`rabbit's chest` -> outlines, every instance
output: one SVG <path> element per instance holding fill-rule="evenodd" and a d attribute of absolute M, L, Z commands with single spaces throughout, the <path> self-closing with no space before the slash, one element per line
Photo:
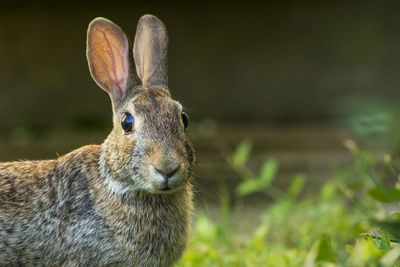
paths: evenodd
<path fill-rule="evenodd" d="M 187 223 L 181 223 L 186 220 L 181 217 L 181 222 L 175 221 L 172 225 L 170 219 L 165 219 L 155 218 L 150 216 L 135 219 L 128 225 L 124 223 L 119 226 L 114 228 L 113 247 L 113 255 L 119 255 L 121 261 L 140 266 L 170 266 L 179 259 L 185 249 L 188 237 L 188 227 Z"/>
<path fill-rule="evenodd" d="M 108 214 L 100 213 L 92 214 L 85 219 L 81 220 L 68 229 L 66 234 L 69 238 L 64 240 L 66 246 L 63 246 L 63 251 L 68 250 L 72 259 L 90 264 L 129 266 L 171 266 L 179 260 L 186 246 L 189 234 L 190 216 L 188 211 L 183 212 L 174 210 L 166 206 L 159 210 L 152 208 L 151 211 L 142 207 L 134 212 L 129 212 L 125 209 L 114 208 L 113 213 L 119 216 L 112 216 L 109 212 Z"/>

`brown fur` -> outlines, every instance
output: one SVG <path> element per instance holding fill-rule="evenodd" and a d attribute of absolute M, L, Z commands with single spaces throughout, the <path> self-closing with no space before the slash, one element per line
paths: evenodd
<path fill-rule="evenodd" d="M 144 88 L 138 84 L 131 84 L 135 79 L 131 70 L 126 70 L 129 75 L 125 88 L 103 87 L 110 94 L 114 108 L 114 128 L 102 145 L 91 145 L 80 148 L 55 160 L 12 162 L 0 163 L 0 266 L 37 265 L 84 265 L 163 266 L 171 266 L 179 260 L 187 244 L 190 232 L 191 216 L 193 209 L 190 179 L 195 157 L 194 151 L 181 120 L 181 105 L 171 98 L 166 84 Z M 120 42 L 121 34 L 113 23 L 99 18 L 99 27 L 110 27 L 111 37 L 123 50 L 126 41 Z M 134 114 L 134 129 L 132 133 L 124 133 L 121 127 L 121 117 L 127 112 Z M 98 84 L 114 84 L 114 80 L 106 80 L 110 76 L 94 74 L 93 67 L 100 73 L 107 73 L 108 69 L 101 69 L 95 64 L 89 64 Z M 163 180 L 157 170 L 168 172 L 177 166 L 179 171 L 170 180 Z M 152 17 L 150 23 L 162 23 Z M 146 15 L 140 23 L 148 23 Z M 151 77 L 147 80 L 157 82 L 157 78 Z M 156 75 L 167 74 L 164 69 Z M 94 21 L 89 29 L 98 26 Z M 163 76 L 161 83 L 168 80 Z M 93 52 L 94 61 L 98 56 Z M 116 90 L 122 90 L 123 96 Z"/>

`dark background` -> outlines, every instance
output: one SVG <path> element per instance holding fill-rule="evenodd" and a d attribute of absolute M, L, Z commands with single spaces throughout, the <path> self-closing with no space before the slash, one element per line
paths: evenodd
<path fill-rule="evenodd" d="M 191 132 L 200 157 L 198 176 L 210 180 L 231 175 L 218 173 L 219 169 L 207 164 L 224 161 L 223 157 L 243 138 L 251 139 L 255 144 L 254 165 L 267 157 L 279 158 L 282 169 L 281 180 L 300 170 L 319 177 L 349 159 L 341 143 L 345 138 L 372 138 L 367 143 L 376 147 L 376 140 L 388 133 L 397 118 L 396 107 L 400 101 L 400 32 L 399 3 L 386 1 L 294 1 L 248 2 L 241 4 L 234 2 L 142 2 L 100 1 L 87 2 L 75 1 L 0 1 L 0 160 L 13 160 L 29 158 L 52 158 L 87 143 L 100 143 L 107 135 L 111 126 L 111 106 L 107 94 L 98 88 L 90 76 L 85 55 L 87 26 L 94 17 L 103 16 L 120 25 L 132 40 L 134 36 L 137 22 L 141 15 L 148 13 L 158 16 L 167 26 L 170 38 L 169 55 L 169 73 L 170 87 L 173 97 L 183 103 L 192 119 Z"/>
<path fill-rule="evenodd" d="M 98 89 L 88 73 L 85 52 L 86 29 L 89 22 L 97 16 L 107 17 L 121 26 L 129 36 L 133 38 L 139 17 L 146 13 L 151 13 L 161 18 L 167 26 L 170 35 L 169 62 L 170 85 L 173 95 L 190 108 L 192 117 L 197 120 L 208 117 L 221 121 L 293 122 L 326 120 L 341 115 L 346 115 L 348 111 L 338 110 L 337 106 L 350 97 L 369 97 L 390 100 L 399 99 L 400 69 L 400 30 L 399 6 L 383 1 L 352 3 L 347 1 L 279 2 L 261 4 L 213 3 L 160 3 L 146 4 L 142 2 L 64 2 L 21 1 L 2 3 L 0 10 L 0 83 L 1 92 L 0 105 L 0 121 L 3 128 L 13 117 L 45 124 L 61 124 L 87 116 L 108 124 L 110 108 L 109 101 L 103 92 Z"/>

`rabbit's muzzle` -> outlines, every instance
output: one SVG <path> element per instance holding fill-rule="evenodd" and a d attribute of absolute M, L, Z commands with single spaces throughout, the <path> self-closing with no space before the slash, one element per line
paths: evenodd
<path fill-rule="evenodd" d="M 154 163 L 149 166 L 149 171 L 152 182 L 152 185 L 155 190 L 165 192 L 174 191 L 180 188 L 183 184 L 185 179 L 184 174 L 185 173 L 183 164 L 175 160 L 162 160 Z"/>

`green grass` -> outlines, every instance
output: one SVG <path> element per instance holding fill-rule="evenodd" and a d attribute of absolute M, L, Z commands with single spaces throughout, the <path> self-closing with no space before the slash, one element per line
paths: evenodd
<path fill-rule="evenodd" d="M 220 192 L 221 197 L 219 219 L 211 219 L 204 210 L 196 215 L 192 237 L 189 247 L 178 266 L 399 266 L 400 248 L 396 243 L 400 238 L 400 214 L 387 211 L 388 204 L 395 211 L 399 209 L 400 192 L 398 182 L 399 177 L 396 168 L 398 149 L 394 148 L 385 156 L 385 160 L 359 149 L 354 142 L 347 142 L 347 146 L 355 158 L 354 165 L 339 171 L 337 175 L 326 182 L 319 192 L 299 195 L 306 183 L 306 175 L 295 175 L 287 191 L 282 191 L 274 187 L 272 183 L 279 169 L 278 163 L 270 158 L 261 166 L 259 171 L 251 171 L 246 165 L 251 153 L 251 142 L 245 140 L 237 147 L 236 152 L 226 161 L 242 178 L 242 182 L 236 187 L 235 196 L 238 201 L 233 206 L 229 204 L 231 197 L 221 181 Z M 273 200 L 251 216 L 246 215 L 246 206 L 241 204 L 241 200 L 254 193 L 263 194 Z"/>

